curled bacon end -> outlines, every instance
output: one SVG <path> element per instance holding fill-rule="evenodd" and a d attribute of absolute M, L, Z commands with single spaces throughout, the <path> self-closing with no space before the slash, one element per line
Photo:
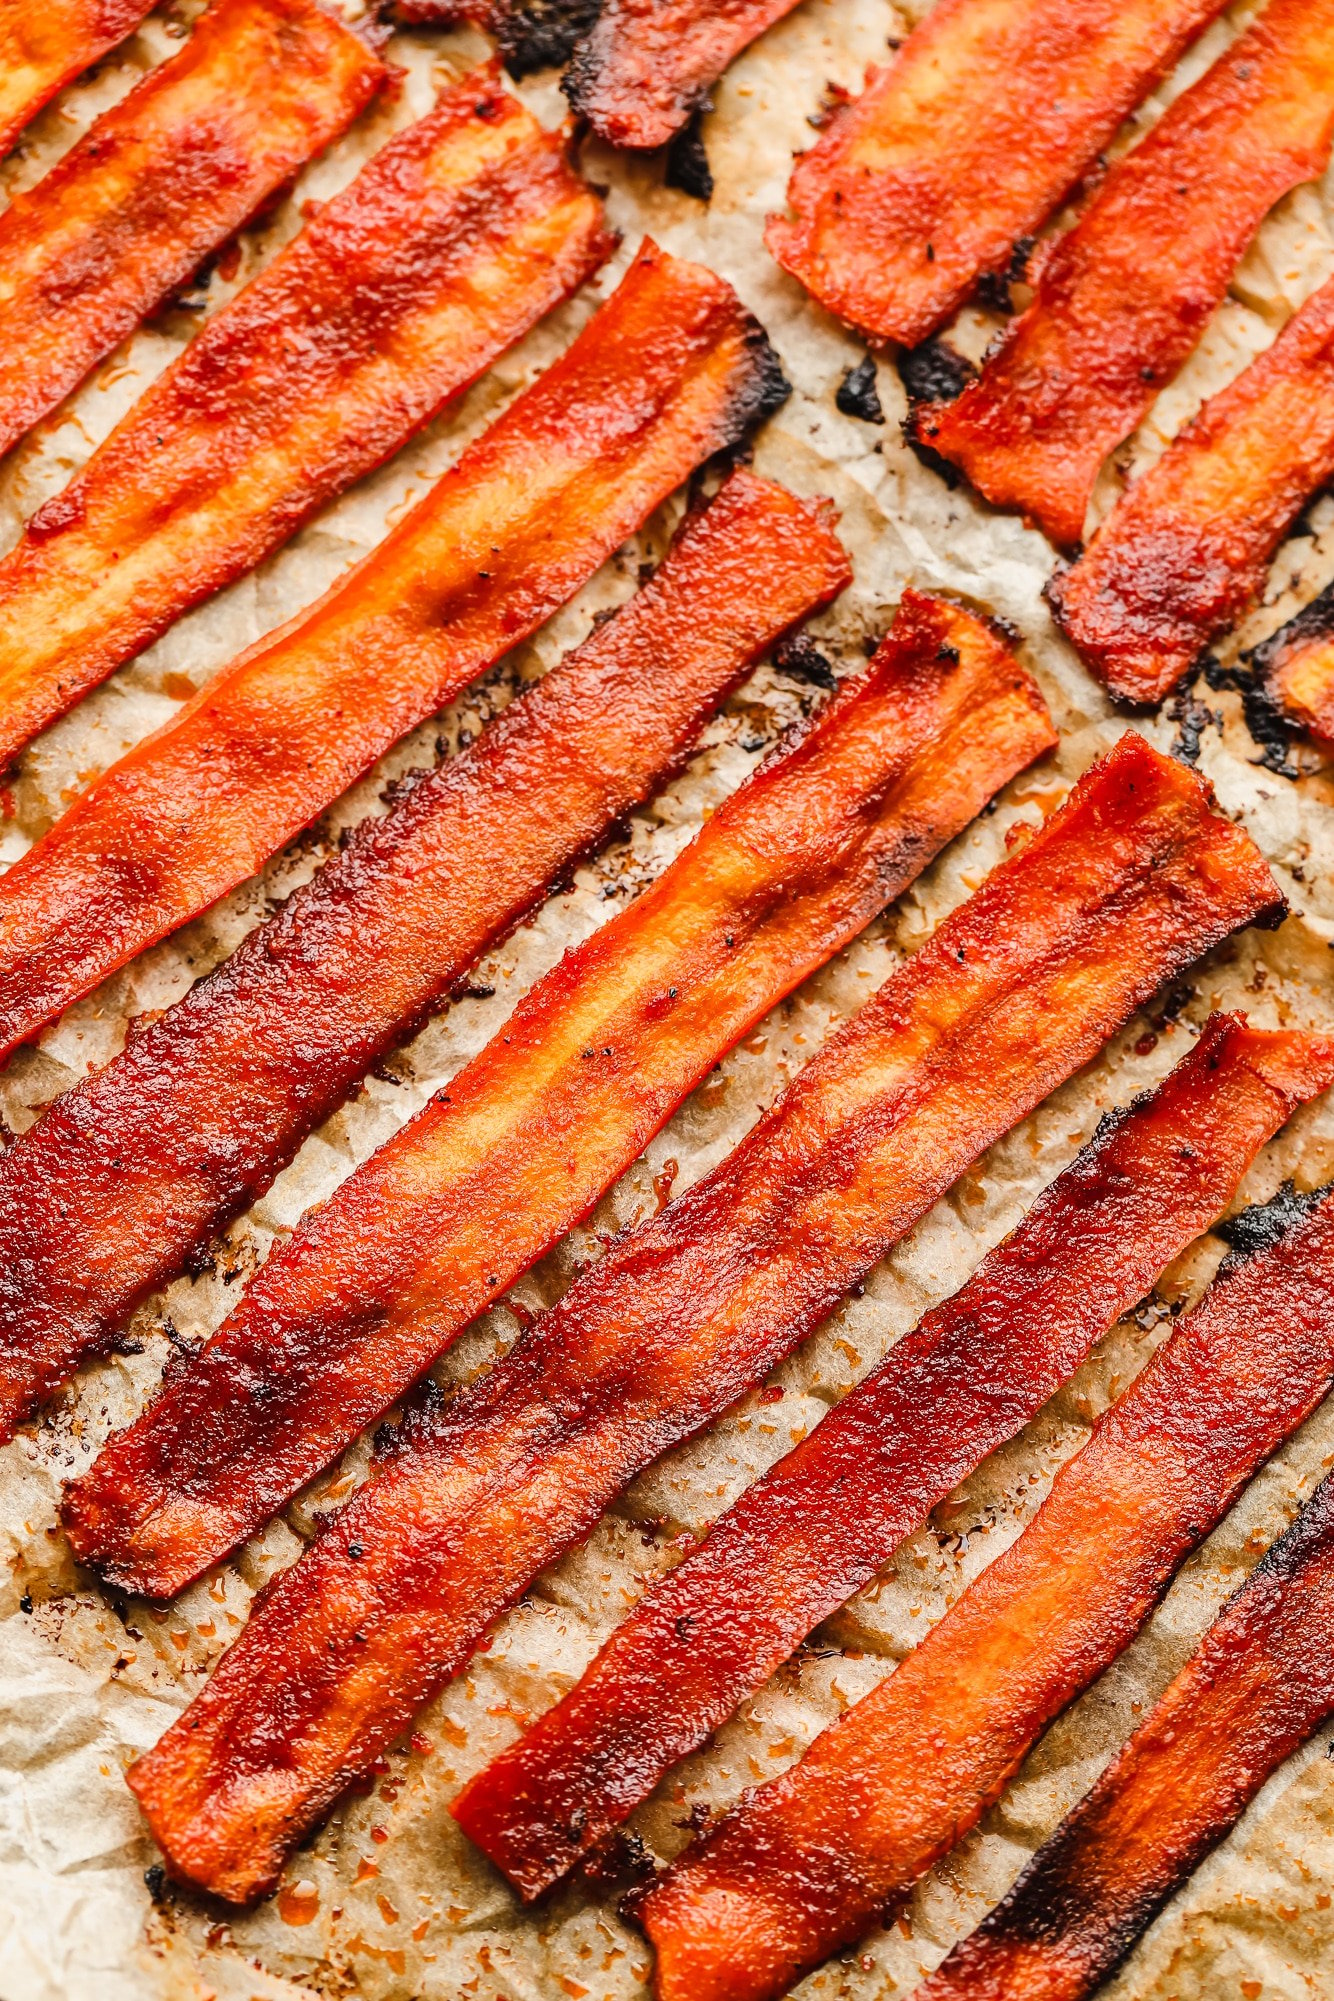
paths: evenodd
<path fill-rule="evenodd" d="M 23 128 L 60 89 L 130 33 L 150 10 L 152 0 L 46 0 L 39 7 L 30 0 L 0 0 L 0 155 L 6 153 Z"/>
<path fill-rule="evenodd" d="M 707 99 L 709 90 L 739 53 L 796 4 L 796 0 L 736 0 L 722 9 L 712 0 L 607 0 L 589 34 L 576 47 L 562 87 L 575 111 L 587 117 L 598 136 L 621 148 L 651 148 L 667 143 Z"/>
<path fill-rule="evenodd" d="M 1261 688 L 1289 718 L 1329 748 L 1334 748 L 1334 585 L 1330 586 L 1258 649 L 1252 663 Z"/>

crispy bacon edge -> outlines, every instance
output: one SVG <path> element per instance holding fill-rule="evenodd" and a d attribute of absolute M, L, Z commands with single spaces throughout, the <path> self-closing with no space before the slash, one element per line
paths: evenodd
<path fill-rule="evenodd" d="M 1186 1058 L 1158 1089 L 1110 1120 L 964 1287 L 932 1312 L 803 1442 L 741 1496 L 697 1548 L 618 1628 L 580 1681 L 533 1729 L 471 1781 L 451 1811 L 462 1827 L 528 1900 L 546 1890 L 644 1800 L 668 1769 L 700 1744 L 789 1657 L 806 1635 L 865 1584 L 951 1490 L 1030 1419 L 1085 1359 L 1094 1341 L 1149 1291 L 1156 1277 L 1225 1207 L 1255 1153 L 1303 1101 L 1334 1081 L 1334 1041 L 1249 1030 L 1238 1017 L 1215 1017 Z"/>
<path fill-rule="evenodd" d="M 240 1902 L 272 1886 L 286 1854 L 471 1650 L 536 1572 L 591 1529 L 602 1509 L 642 1465 L 720 1413 L 787 1353 L 984 1148 L 1076 1068 L 1158 983 L 1232 927 L 1275 908 L 1272 879 L 1247 836 L 1211 812 L 1205 787 L 1131 735 L 1081 780 L 1063 806 L 820 1053 L 724 1165 L 610 1250 L 504 1360 L 436 1417 L 425 1406 L 401 1434 L 400 1449 L 274 1589 L 195 1703 L 128 1776 L 174 1872 Z"/>
<path fill-rule="evenodd" d="M 567 62 L 577 42 L 593 28 L 604 0 L 392 0 L 393 17 L 408 27 L 455 27 L 465 22 L 480 27 L 496 40 L 509 74 L 519 77 Z"/>
<path fill-rule="evenodd" d="M 792 9 L 797 0 L 737 0 L 722 10 L 708 0 L 606 0 L 592 28 L 574 49 L 562 87 L 574 111 L 587 118 L 598 136 L 620 148 L 648 149 L 667 143 L 707 101 L 710 89 L 740 52 Z"/>
<path fill-rule="evenodd" d="M 1251 660 L 1260 696 L 1275 705 L 1288 720 L 1312 734 L 1324 747 L 1334 749 L 1334 584 L 1330 585 L 1258 648 Z"/>
<path fill-rule="evenodd" d="M 4 0 L 0 7 L 0 156 L 6 154 L 25 126 L 61 89 L 134 30 L 150 10 L 153 0 L 50 0 L 38 7 L 29 0 Z"/>

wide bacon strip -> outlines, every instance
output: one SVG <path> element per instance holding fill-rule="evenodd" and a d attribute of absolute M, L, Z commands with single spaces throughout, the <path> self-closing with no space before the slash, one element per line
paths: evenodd
<path fill-rule="evenodd" d="M 208 322 L 177 363 L 155 383 L 69 486 L 38 510 L 19 546 L 0 564 L 0 765 L 88 689 L 152 642 L 182 612 L 246 571 L 283 542 L 316 508 L 398 448 L 410 433 L 593 271 L 611 248 L 598 201 L 567 165 L 564 143 L 499 88 L 492 65 L 445 92 L 430 114 L 395 139 L 232 304 Z"/>
<path fill-rule="evenodd" d="M 858 1938 L 971 1828 L 1002 1791 L 1042 1729 L 1130 1643 L 1185 1555 L 1217 1522 L 1258 1467 L 1324 1396 L 1334 1373 L 1334 1202 L 1328 1201 L 1297 1227 L 1242 1262 L 1233 1261 L 1056 1479 L 1047 1501 L 1016 1542 L 990 1565 L 889 1677 L 820 1736 L 787 1773 L 746 1795 L 699 1847 L 688 1849 L 651 1893 L 640 1915 L 658 1951 L 658 1992 L 664 2001 L 756 2001 L 783 1993 L 804 1971 Z"/>
<path fill-rule="evenodd" d="M 132 1588 L 169 1594 L 251 1531 L 395 1400 L 463 1327 L 585 1213 L 725 1050 L 785 993 L 847 940 L 1054 737 L 1037 689 L 997 635 L 966 611 L 911 595 L 878 659 L 845 687 L 814 727 L 727 803 L 658 883 L 540 982 L 494 1041 L 276 1253 L 222 1330 L 134 1426 L 113 1441 L 66 1498 L 66 1523 L 82 1556 Z"/>
<path fill-rule="evenodd" d="M 1079 544 L 1090 497 L 1104 458 L 1131 432 L 1195 347 L 1258 226 L 1281 195 L 1324 170 L 1334 129 L 1334 0 L 1271 0 L 1264 13 L 1201 80 L 1174 102 L 1141 145 L 1112 170 L 1098 196 L 1035 270 L 1036 298 L 1011 326 L 979 378 L 953 403 L 918 406 L 913 434 L 962 468 L 976 488 L 993 504 L 1018 510 L 1064 548 Z"/>
<path fill-rule="evenodd" d="M 1334 477 L 1334 286 L 1333 280 L 1316 292 L 1267 350 L 1211 401 L 1114 508 L 1079 561 L 1054 579 L 1047 592 L 1059 623 L 1086 663 L 1115 694 L 1132 702 L 1156 703 L 1195 665 L 1211 641 L 1239 619 L 1263 589 L 1270 558 L 1308 499 Z"/>
<path fill-rule="evenodd" d="M 6 153 L 25 125 L 65 85 L 131 32 L 150 10 L 151 0 L 47 0 L 47 4 L 34 4 L 34 0 L 0 0 L 0 154 Z"/>
<path fill-rule="evenodd" d="M 920 2001 L 1031 2001 L 1084 2001 L 1120 1966 L 1157 1914 L 1231 1828 L 1268 1778 L 1334 1711 L 1334 1476 L 1329 1476 L 1224 1609 L 1187 1665 L 1091 1791 L 1036 1854 L 1004 1900 L 917 1991 Z"/>
<path fill-rule="evenodd" d="M 645 245 L 615 293 L 563 356 L 480 437 L 378 548 L 301 617 L 239 657 L 162 729 L 119 760 L 0 881 L 0 1052 L 23 1040 L 128 959 L 242 881 L 400 737 L 546 620 L 702 460 L 738 441 L 787 389 L 762 330 L 721 278 Z"/>
<path fill-rule="evenodd" d="M 720 1168 L 610 1250 L 496 1368 L 433 1418 L 427 1410 L 406 1426 L 400 1449 L 268 1596 L 201 1696 L 130 1776 L 173 1870 L 237 1901 L 268 1888 L 291 1847 L 472 1651 L 490 1621 L 581 1535 L 639 1468 L 722 1412 L 794 1346 L 981 1151 L 1089 1057 L 1155 986 L 1228 929 L 1273 906 L 1273 882 L 1246 835 L 1212 814 L 1200 782 L 1131 735 L 1078 784 L 1062 809 L 972 897 L 819 1055 Z"/>
<path fill-rule="evenodd" d="M 259 206 L 347 125 L 385 80 L 387 71 L 364 44 L 311 0 L 215 0 L 178 55 L 150 72 L 129 96 L 103 115 L 32 191 L 17 196 L 0 218 L 0 454 L 59 403 L 107 353 L 249 218 Z"/>
<path fill-rule="evenodd" d="M 663 0 L 607 0 L 587 37 L 576 47 L 562 86 L 574 110 L 587 117 L 598 136 L 619 147 L 650 148 L 665 144 L 707 100 L 710 89 L 739 53 L 796 4 L 796 0 Z"/>
<path fill-rule="evenodd" d="M 1007 270 L 1016 243 L 1039 227 L 1096 159 L 1124 119 L 1175 63 L 1190 40 L 1220 11 L 1221 0 L 937 0 L 887 68 L 871 71 L 864 95 L 837 110 L 818 142 L 796 164 L 787 193 L 795 219 L 771 218 L 765 237 L 775 257 L 832 313 L 876 339 L 914 346 L 939 328 L 966 299 L 982 275 Z"/>
<path fill-rule="evenodd" d="M 146 1291 L 166 1280 L 269 1183 L 305 1138 L 448 991 L 479 953 L 510 927 L 634 805 L 671 775 L 702 723 L 735 680 L 784 630 L 831 598 L 850 579 L 845 554 L 827 526 L 783 489 L 738 470 L 704 514 L 690 518 L 663 565 L 635 599 L 462 754 L 420 781 L 384 820 L 365 822 L 344 851 L 161 1019 L 132 1036 L 120 1057 L 60 1099 L 33 1130 L 0 1155 L 0 1436 L 91 1347 L 105 1345 Z"/>
<path fill-rule="evenodd" d="M 1334 747 L 1334 585 L 1327 588 L 1256 651 L 1253 664 L 1258 680 L 1289 717 L 1328 747 Z"/>
<path fill-rule="evenodd" d="M 1334 1045 L 1298 1035 L 1262 1034 L 1225 1015 L 1209 1024 L 1191 1053 L 1159 1089 L 1103 1129 L 964 1287 L 896 1345 L 885 1362 L 719 1520 L 704 1542 L 619 1628 L 574 1690 L 468 1787 L 453 1809 L 460 1824 L 529 1899 L 548 1887 L 648 1795 L 665 1772 L 721 1725 L 819 1623 L 869 1580 L 952 1487 L 1023 1426 L 1085 1359 L 1094 1340 L 1146 1293 L 1161 1270 L 1225 1207 L 1253 1155 L 1301 1101 L 1334 1080 Z"/>

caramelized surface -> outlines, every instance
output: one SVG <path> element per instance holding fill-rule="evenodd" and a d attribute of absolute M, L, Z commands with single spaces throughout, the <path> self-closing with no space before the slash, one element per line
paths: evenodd
<path fill-rule="evenodd" d="M 709 90 L 739 53 L 796 4 L 796 0 L 689 0 L 607 0 L 588 35 L 576 48 L 563 86 L 575 111 L 587 117 L 597 134 L 618 147 L 649 148 L 666 143 L 707 99 Z"/>
<path fill-rule="evenodd" d="M 150 10 L 151 0 L 45 0 L 38 6 L 31 0 L 0 0 L 0 154 L 6 153 L 23 128 L 62 87 L 130 33 Z"/>
<path fill-rule="evenodd" d="M 1254 663 L 1257 678 L 1292 721 L 1303 727 L 1326 746 L 1334 746 L 1334 585 L 1327 588 L 1257 650 Z"/>

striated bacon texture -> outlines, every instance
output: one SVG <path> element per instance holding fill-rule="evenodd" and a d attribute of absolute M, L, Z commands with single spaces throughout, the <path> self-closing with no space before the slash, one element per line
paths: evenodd
<path fill-rule="evenodd" d="M 364 823 L 344 851 L 161 1019 L 132 1035 L 123 1055 L 60 1099 L 31 1131 L 0 1156 L 0 1436 L 91 1347 L 105 1346 L 140 1297 L 172 1276 L 261 1190 L 373 1065 L 416 1028 L 473 961 L 674 770 L 726 690 L 782 632 L 835 595 L 850 578 L 844 550 L 819 517 L 781 488 L 737 470 L 705 513 L 689 518 L 668 557 L 635 599 L 459 756 L 421 779 L 385 819 Z"/>
<path fill-rule="evenodd" d="M 23 128 L 60 89 L 130 33 L 150 10 L 151 0 L 42 0 L 0 0 L 0 156 L 7 152 Z"/>
<path fill-rule="evenodd" d="M 1054 740 L 1037 688 L 992 630 L 971 615 L 942 602 L 911 596 L 878 660 L 846 685 L 818 721 L 726 804 L 657 884 L 551 972 L 522 1002 L 506 1029 L 271 1258 L 246 1298 L 194 1363 L 127 1432 L 114 1439 L 66 1498 L 66 1522 L 80 1554 L 109 1576 L 164 1596 L 253 1530 L 409 1386 L 460 1330 L 587 1211 L 724 1051 L 797 982 L 851 938 L 1003 784 Z"/>
<path fill-rule="evenodd" d="M 88 689 L 156 639 L 179 614 L 242 574 L 281 544 L 323 503 L 388 456 L 450 396 L 464 388 L 542 315 L 590 276 L 612 247 L 597 197 L 570 171 L 562 136 L 546 133 L 517 101 L 500 90 L 491 64 L 444 93 L 430 114 L 391 141 L 239 297 L 210 321 L 174 366 L 154 384 L 71 484 L 39 509 L 19 546 L 0 563 L 0 766 Z"/>
<path fill-rule="evenodd" d="M 710 89 L 740 52 L 797 4 L 794 0 L 659 0 L 607 0 L 587 37 L 575 49 L 562 87 L 575 111 L 588 118 L 595 132 L 614 146 L 649 149 L 667 143 L 707 101 Z"/>
<path fill-rule="evenodd" d="M 1334 0 L 1272 0 L 1257 22 L 1169 109 L 1143 142 L 1116 166 L 1074 227 L 1037 260 L 1034 302 L 1012 323 L 978 379 L 953 403 L 919 404 L 912 420 L 913 436 L 962 468 L 978 491 L 997 506 L 1017 509 L 1063 548 L 1079 544 L 1089 501 L 1103 459 L 1132 431 L 1193 350 L 1256 229 L 1281 195 L 1324 170 L 1334 129 Z"/>
<path fill-rule="evenodd" d="M 1016 245 L 1041 225 L 1090 166 L 1124 119 L 1175 63 L 1189 41 L 1220 11 L 1221 0 L 937 0 L 886 69 L 870 71 L 865 94 L 837 110 L 818 142 L 795 165 L 787 193 L 795 219 L 771 218 L 765 237 L 774 256 L 832 313 L 873 338 L 913 347 L 937 330 L 967 298 L 982 275 L 1007 271 Z"/>
<path fill-rule="evenodd" d="M 17 196 L 0 218 L 0 455 L 65 397 L 99 361 L 311 158 L 344 129 L 385 81 L 387 70 L 364 44 L 311 0 L 215 0 L 178 55 L 150 72 L 128 97 L 107 112 L 31 191 Z"/>
<path fill-rule="evenodd" d="M 164 727 L 117 762 L 0 881 L 0 1052 L 24 1040 L 113 970 L 243 880 L 406 732 L 541 624 L 700 462 L 735 443 L 787 390 L 764 333 L 723 279 L 645 244 L 620 286 L 562 358 L 510 406 L 376 549 L 302 616 L 240 656 Z"/>
<path fill-rule="evenodd" d="M 1196 665 L 1211 641 L 1237 621 L 1262 591 L 1270 558 L 1307 501 L 1334 476 L 1334 286 L 1333 280 L 1314 294 L 1267 350 L 1211 401 L 1114 508 L 1079 561 L 1054 579 L 1047 592 L 1059 624 L 1087 664 L 1121 699 L 1156 703 Z"/>
<path fill-rule="evenodd" d="M 1260 647 L 1254 655 L 1253 664 L 1259 684 L 1286 715 L 1328 747 L 1334 747 L 1334 585 L 1330 586 Z"/>
<path fill-rule="evenodd" d="M 787 1773 L 747 1794 L 700 1846 L 688 1849 L 650 1894 L 639 1914 L 657 1949 L 660 2001 L 756 2001 L 783 1993 L 804 1971 L 858 1938 L 973 1826 L 1006 1785 L 1040 1732 L 1134 1637 L 1184 1556 L 1218 1521 L 1259 1466 L 1325 1394 L 1334 1373 L 1334 1202 L 1292 1230 L 1270 1228 L 1264 1249 L 1224 1266 L 1219 1280 L 1059 1474 L 1045 1504 L 1018 1540 L 989 1566 L 890 1676 L 823 1733 Z"/>
<path fill-rule="evenodd" d="M 1213 815 L 1201 783 L 1131 735 L 1078 784 L 1068 801 L 838 1034 L 721 1166 L 646 1225 L 619 1240 L 495 1369 L 434 1416 L 426 1405 L 404 1427 L 399 1450 L 270 1593 L 199 1698 L 129 1776 L 174 1872 L 241 1901 L 271 1886 L 288 1850 L 471 1653 L 491 1620 L 580 1536 L 639 1468 L 719 1414 L 788 1352 L 981 1151 L 1091 1055 L 1155 986 L 1234 925 L 1274 907 L 1274 884 L 1246 835 Z M 970 730 L 954 751 L 961 761 L 977 740 Z"/>
<path fill-rule="evenodd" d="M 1334 1711 L 1334 1476 L 1327 1476 L 1291 1525 L 1225 1607 L 1184 1669 L 1091 1791 L 1037 1853 L 1003 1901 L 917 1991 L 920 2001 L 1031 2001 L 1085 2001 L 1122 1963 L 1159 1911 L 1232 1827 L 1265 1781 Z M 1334 1299 L 1327 1262 L 1320 1333 L 1327 1341 Z M 1269 1299 L 1255 1302 L 1257 1317 L 1273 1313 Z"/>
<path fill-rule="evenodd" d="M 780 1666 L 812 1629 L 869 1580 L 955 1485 L 1027 1422 L 1085 1359 L 1094 1340 L 1147 1293 L 1160 1271 L 1225 1207 L 1255 1152 L 1303 1100 L 1334 1081 L 1334 1045 L 1307 1036 L 1259 1033 L 1227 1015 L 1211 1022 L 1188 1057 L 1158 1090 L 1112 1120 L 1038 1201 L 1016 1231 L 787 1457 L 743 1494 L 691 1556 L 618 1629 L 577 1686 L 522 1739 L 469 1784 L 453 1811 L 466 1831 L 529 1899 L 549 1887 L 646 1797 L 668 1769 L 695 1748 Z M 672 1991 L 696 1992 L 694 1968 Z M 740 1977 L 730 1968 L 719 1994 Z"/>

